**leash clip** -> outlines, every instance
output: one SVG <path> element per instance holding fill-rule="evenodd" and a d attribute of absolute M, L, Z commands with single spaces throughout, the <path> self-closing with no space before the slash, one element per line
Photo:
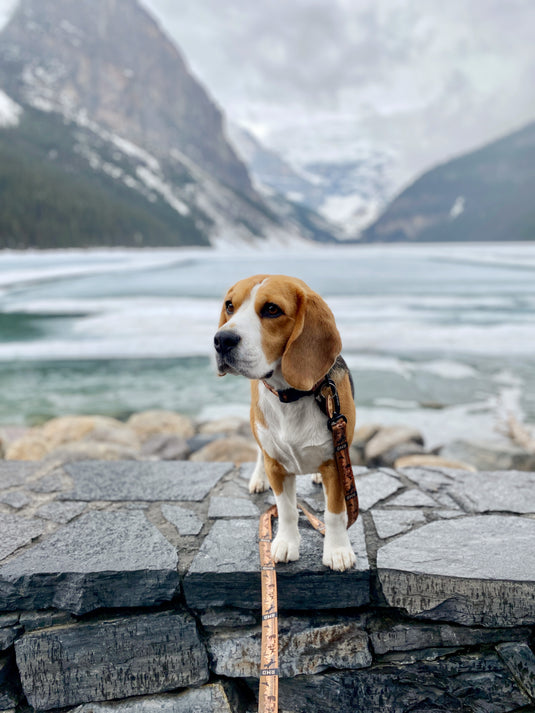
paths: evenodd
<path fill-rule="evenodd" d="M 327 424 L 330 431 L 334 430 L 333 429 L 338 423 L 343 422 L 347 425 L 347 419 L 343 414 L 337 413 L 330 418 L 328 418 Z"/>
<path fill-rule="evenodd" d="M 325 412 L 328 417 L 328 426 L 331 431 L 335 422 L 343 418 L 346 423 L 347 419 L 340 413 L 340 401 L 336 385 L 334 381 L 326 376 L 319 390 L 319 395 L 325 406 Z M 328 389 L 329 393 L 324 393 Z"/>

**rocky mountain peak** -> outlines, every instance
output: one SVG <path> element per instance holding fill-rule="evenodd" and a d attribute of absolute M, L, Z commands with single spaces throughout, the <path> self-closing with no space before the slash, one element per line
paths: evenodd
<path fill-rule="evenodd" d="M 0 83 L 15 100 L 49 111 L 58 111 L 76 120 L 93 122 L 151 151 L 154 155 L 164 157 L 173 151 L 223 183 L 247 195 L 254 195 L 247 170 L 227 141 L 224 131 L 222 114 L 190 72 L 178 49 L 137 0 L 22 0 L 0 36 Z"/>

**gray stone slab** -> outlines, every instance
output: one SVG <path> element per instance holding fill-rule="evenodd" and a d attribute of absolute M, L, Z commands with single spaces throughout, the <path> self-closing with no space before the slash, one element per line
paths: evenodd
<path fill-rule="evenodd" d="M 256 624 L 257 620 L 254 615 L 245 611 L 228 609 L 210 609 L 200 614 L 200 620 L 203 628 L 210 630 L 226 628 L 236 629 L 237 628 L 250 627 Z"/>
<path fill-rule="evenodd" d="M 509 671 L 495 653 L 490 652 L 485 655 L 478 654 L 450 656 L 446 658 L 400 666 L 393 664 L 383 664 L 349 672 L 338 672 L 280 680 L 280 710 L 313 713 L 324 713 L 331 710 L 340 713 L 352 713 L 356 710 L 372 713 L 434 713 L 440 711 L 451 713 L 505 713 L 529 704 L 529 698 L 519 689 Z"/>
<path fill-rule="evenodd" d="M 535 622 L 535 521 L 528 518 L 497 516 L 480 516 L 436 521 L 397 538 L 378 550 L 377 568 L 384 595 L 391 606 L 401 608 L 411 615 L 468 624 L 482 624 L 486 626 L 514 626 Z"/>
<path fill-rule="evenodd" d="M 213 683 L 197 688 L 190 689 L 178 694 L 168 694 L 137 698 L 118 702 L 84 704 L 76 708 L 76 713 L 234 713 L 223 686 L 219 683 Z"/>
<path fill-rule="evenodd" d="M 24 692 L 31 706 L 39 710 L 46 710 L 84 703 L 146 695 L 204 683 L 208 680 L 207 655 L 198 635 L 194 619 L 185 612 L 165 612 L 92 623 L 46 629 L 25 635 L 17 641 L 15 648 L 17 662 Z"/>
<path fill-rule="evenodd" d="M 0 614 L 0 629 L 18 624 L 20 616 L 19 613 L 11 612 L 9 613 L 4 613 Z"/>
<path fill-rule="evenodd" d="M 183 584 L 188 604 L 194 608 L 233 606 L 259 609 L 261 600 L 259 555 L 258 550 L 258 521 L 244 518 L 231 520 L 217 520 L 207 536 L 186 575 Z M 343 572 L 334 572 L 323 566 L 322 559 L 323 539 L 311 526 L 302 515 L 300 521 L 301 543 L 301 558 L 296 562 L 277 565 L 279 608 L 301 610 L 356 607 L 368 603 L 370 599 L 369 585 L 370 573 L 361 519 L 348 531 L 357 556 L 357 562 L 354 569 Z"/>
<path fill-rule="evenodd" d="M 199 463 L 175 461 L 148 462 L 120 461 L 97 462 L 96 460 L 67 464 L 64 468 L 74 481 L 74 490 L 59 497 L 63 499 L 89 501 L 127 501 L 131 500 L 148 501 L 201 501 L 224 475 L 234 468 L 230 463 Z"/>
<path fill-rule="evenodd" d="M 388 502 L 388 507 L 436 507 L 437 505 L 436 501 L 432 499 L 429 495 L 417 489 L 413 488 L 406 491 Z"/>
<path fill-rule="evenodd" d="M 391 496 L 403 487 L 400 481 L 396 478 L 379 471 L 364 476 L 356 475 L 355 479 L 359 500 L 360 508 L 363 512 L 369 510 L 379 502 Z"/>
<path fill-rule="evenodd" d="M 203 526 L 203 521 L 192 511 L 186 508 L 174 505 L 169 505 L 165 504 L 161 506 L 162 513 L 167 520 L 176 527 L 180 535 L 195 535 L 199 534 Z"/>
<path fill-rule="evenodd" d="M 36 511 L 37 516 L 44 519 L 53 521 L 60 524 L 65 524 L 82 513 L 87 507 L 86 503 L 70 502 L 52 502 L 43 506 Z"/>
<path fill-rule="evenodd" d="M 525 642 L 508 642 L 496 646 L 499 655 L 506 665 L 522 689 L 535 701 L 535 655 L 529 645 Z"/>
<path fill-rule="evenodd" d="M 380 538 L 385 539 L 403 533 L 417 525 L 425 523 L 425 517 L 423 513 L 419 511 L 393 510 L 380 510 L 376 509 L 372 513 L 373 520 L 378 534 Z"/>
<path fill-rule="evenodd" d="M 452 479 L 459 471 L 448 469 L 443 470 L 435 468 L 406 468 L 403 472 L 410 480 L 423 489 L 429 492 L 434 493 L 438 492 L 445 487 L 451 486 Z"/>
<path fill-rule="evenodd" d="M 177 570 L 177 555 L 175 549 L 147 519 L 142 511 L 116 512 L 93 511 L 65 526 L 39 544 L 15 557 L 0 568 L 0 610 L 57 608 L 79 614 L 101 607 L 147 606 L 170 600 L 176 592 L 179 582 Z"/>
<path fill-rule="evenodd" d="M 506 472 L 479 472 L 475 473 L 459 472 L 451 486 L 450 493 L 470 512 L 478 513 L 495 512 L 507 512 L 523 514 L 528 513 L 535 513 L 535 473 L 516 471 Z"/>
<path fill-rule="evenodd" d="M 12 492 L 0 494 L 0 503 L 6 504 L 15 509 L 20 509 L 30 503 L 31 499 L 28 494 L 21 491 L 12 491 Z"/>
<path fill-rule="evenodd" d="M 59 492 L 63 490 L 65 486 L 65 478 L 58 472 L 53 472 L 48 475 L 42 477 L 28 485 L 28 488 L 34 492 L 39 493 L 50 493 Z"/>
<path fill-rule="evenodd" d="M 372 662 L 368 644 L 368 635 L 361 627 L 359 620 L 340 619 L 336 621 L 331 618 L 322 621 L 319 617 L 315 620 L 307 617 L 283 617 L 279 621 L 280 676 L 286 678 L 300 675 L 318 673 L 330 668 L 343 669 L 356 669 L 370 666 Z M 262 630 L 259 626 L 245 631 L 221 630 L 215 632 L 209 637 L 208 646 L 212 670 L 217 675 L 233 678 L 250 677 L 259 678 Z"/>
<path fill-rule="evenodd" d="M 23 461 L 10 461 L 0 460 L 0 489 L 4 489 L 16 486 L 24 485 L 29 478 L 34 475 L 39 467 L 39 463 Z"/>
<path fill-rule="evenodd" d="M 430 648 L 404 651 L 385 654 L 378 657 L 378 662 L 382 664 L 394 664 L 401 667 L 404 664 L 412 664 L 416 662 L 424 662 L 433 661 L 460 652 L 463 647 L 439 647 L 435 648 L 431 647 Z"/>
<path fill-rule="evenodd" d="M 21 547 L 29 543 L 43 533 L 44 529 L 44 524 L 41 520 L 23 518 L 19 515 L 0 513 L 0 532 L 2 533 L 0 539 L 0 560 L 4 559 Z"/>
<path fill-rule="evenodd" d="M 408 651 L 433 647 L 462 647 L 511 641 L 524 642 L 530 637 L 531 632 L 529 627 L 509 628 L 488 628 L 463 626 L 438 623 L 426 623 L 405 620 L 400 622 L 390 624 L 387 619 L 378 617 L 371 628 L 370 639 L 374 652 L 379 655 L 395 652 Z"/>
<path fill-rule="evenodd" d="M 54 626 L 67 624 L 73 622 L 74 618 L 69 613 L 52 610 L 43 610 L 45 611 L 27 612 L 20 612 L 20 624 L 27 633 L 35 630 Z"/>
<path fill-rule="evenodd" d="M 258 517 L 260 512 L 256 505 L 248 498 L 239 498 L 212 496 L 210 500 L 208 515 L 211 518 L 234 517 Z"/>

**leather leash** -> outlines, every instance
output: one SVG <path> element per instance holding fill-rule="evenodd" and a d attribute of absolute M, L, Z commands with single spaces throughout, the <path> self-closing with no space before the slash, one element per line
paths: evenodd
<path fill-rule="evenodd" d="M 316 398 L 321 408 L 324 400 L 326 414 L 328 418 L 328 426 L 332 433 L 334 454 L 339 480 L 344 492 L 348 519 L 347 529 L 357 520 L 359 512 L 359 503 L 349 451 L 349 445 L 347 439 L 347 419 L 340 411 L 340 403 L 336 385 L 333 380 L 326 377 L 317 394 Z"/>
<path fill-rule="evenodd" d="M 261 574 L 262 606 L 262 626 L 259 694 L 259 713 L 278 713 L 279 648 L 278 625 L 278 602 L 275 564 L 271 556 L 272 528 L 272 518 L 278 516 L 277 506 L 273 505 L 261 516 L 259 526 L 259 547 Z M 341 414 L 338 394 L 335 383 L 326 377 L 314 395 L 320 406 L 328 417 L 328 426 L 332 433 L 334 453 L 339 479 L 344 489 L 349 528 L 357 519 L 359 511 L 358 498 L 349 453 L 346 431 L 347 419 Z M 324 536 L 325 532 L 325 524 L 302 506 L 298 505 L 313 527 Z"/>
<path fill-rule="evenodd" d="M 262 614 L 261 655 L 259 690 L 259 713 L 278 713 L 279 651 L 278 622 L 278 601 L 275 564 L 271 556 L 272 526 L 272 518 L 278 516 L 277 507 L 274 505 L 261 515 L 259 526 L 259 547 L 261 572 Z M 324 535 L 325 531 L 325 524 L 300 504 L 299 507 L 307 517 L 314 528 Z"/>

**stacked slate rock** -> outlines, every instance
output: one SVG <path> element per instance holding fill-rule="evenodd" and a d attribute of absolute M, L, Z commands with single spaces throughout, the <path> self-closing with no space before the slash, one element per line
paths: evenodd
<path fill-rule="evenodd" d="M 61 467 L 49 462 L 3 462 L 0 470 L 0 712 L 27 705 L 38 711 L 78 709 L 78 713 L 213 712 L 243 713 L 256 710 L 260 651 L 260 580 L 257 542 L 258 518 L 272 500 L 270 493 L 249 496 L 246 485 L 252 467 L 224 463 L 109 461 L 74 462 Z M 500 713 L 535 710 L 535 472 L 477 473 L 436 468 L 355 469 L 363 514 L 349 532 L 358 557 L 354 569 L 343 573 L 329 571 L 321 563 L 321 536 L 301 519 L 302 548 L 299 562 L 277 565 L 280 612 L 280 711 L 316 713 L 330 710 L 380 712 L 446 711 Z M 298 493 L 308 506 L 321 515 L 323 494 L 308 476 L 298 476 Z"/>

